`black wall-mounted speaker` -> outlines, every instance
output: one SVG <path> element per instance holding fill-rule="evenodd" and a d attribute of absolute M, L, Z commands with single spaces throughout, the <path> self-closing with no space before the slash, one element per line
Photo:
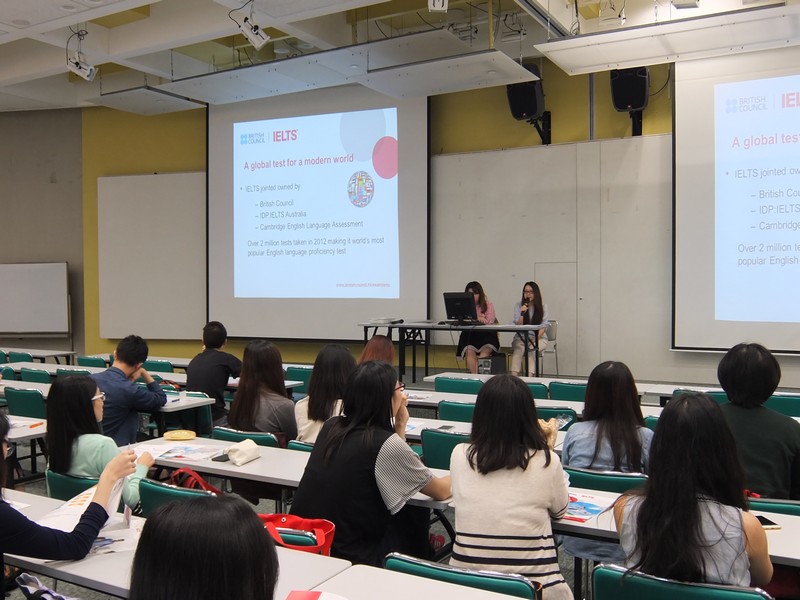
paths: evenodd
<path fill-rule="evenodd" d="M 528 120 L 541 118 L 544 111 L 544 93 L 541 79 L 533 81 L 507 85 L 507 95 L 510 109 L 513 117 L 518 120 L 528 121 Z M 540 77 L 539 69 L 534 64 L 522 65 L 535 76 Z"/>
<path fill-rule="evenodd" d="M 622 112 L 641 111 L 647 106 L 649 95 L 649 70 L 646 66 L 633 68 L 614 70 L 610 70 L 610 79 L 613 104 L 616 110 Z"/>

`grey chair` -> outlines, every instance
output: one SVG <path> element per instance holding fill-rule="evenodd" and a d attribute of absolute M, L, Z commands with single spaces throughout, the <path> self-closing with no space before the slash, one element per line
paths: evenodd
<path fill-rule="evenodd" d="M 544 373 L 544 363 L 545 365 L 544 357 L 548 355 L 553 355 L 555 362 L 555 376 L 559 375 L 557 343 L 558 320 L 550 320 L 548 324 L 546 335 L 547 335 L 548 341 L 547 347 L 541 352 L 542 360 L 542 373 Z"/>

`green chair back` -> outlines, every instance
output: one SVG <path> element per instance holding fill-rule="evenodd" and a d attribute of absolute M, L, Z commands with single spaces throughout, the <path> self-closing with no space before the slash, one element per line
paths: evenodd
<path fill-rule="evenodd" d="M 384 567 L 388 570 L 474 588 L 493 592 L 513 597 L 533 600 L 537 599 L 537 589 L 534 583 L 521 575 L 496 573 L 492 572 L 468 570 L 450 566 L 440 563 L 435 563 L 393 552 L 386 556 L 384 560 Z"/>
<path fill-rule="evenodd" d="M 587 385 L 585 384 L 558 382 L 551 382 L 549 385 L 550 398 L 554 400 L 577 401 L 584 401 L 586 392 Z"/>
<path fill-rule="evenodd" d="M 658 417 L 654 416 L 649 416 L 644 418 L 644 420 L 645 426 L 653 431 L 655 431 L 658 420 Z"/>
<path fill-rule="evenodd" d="M 12 363 L 17 362 L 33 362 L 33 356 L 29 353 L 25 352 L 9 351 L 8 354 L 8 362 Z"/>
<path fill-rule="evenodd" d="M 27 417 L 39 419 L 46 419 L 45 399 L 39 390 L 23 389 L 18 389 L 6 387 L 4 393 L 10 415 Z"/>
<path fill-rule="evenodd" d="M 298 387 L 292 388 L 292 393 L 302 394 L 304 397 L 308 392 L 308 387 L 312 373 L 312 368 L 291 367 L 286 368 L 286 380 L 300 381 L 304 384 Z"/>
<path fill-rule="evenodd" d="M 314 444 L 295 440 L 292 440 L 288 442 L 287 448 L 291 450 L 304 451 L 309 453 L 314 449 Z"/>
<path fill-rule="evenodd" d="M 224 427 L 214 427 L 212 431 L 212 439 L 222 440 L 237 443 L 246 439 L 250 439 L 260 446 L 279 448 L 278 438 L 271 433 L 257 432 L 246 432 Z"/>
<path fill-rule="evenodd" d="M 213 496 L 214 493 L 202 490 L 182 488 L 172 485 L 148 479 L 142 479 L 139 485 L 139 489 L 142 514 L 145 518 L 151 516 L 154 511 L 161 506 L 176 501 L 185 500 L 202 496 Z"/>
<path fill-rule="evenodd" d="M 541 383 L 529 383 L 527 384 L 533 395 L 534 399 L 548 399 L 548 390 L 547 386 Z"/>
<path fill-rule="evenodd" d="M 2 379 L 5 381 L 12 381 L 16 380 L 16 374 L 13 368 L 9 367 L 4 367 L 0 370 L 0 374 L 2 374 Z"/>
<path fill-rule="evenodd" d="M 559 429 L 565 431 L 569 429 L 577 420 L 577 415 L 576 411 L 570 408 L 552 407 L 537 407 L 536 409 L 538 417 L 541 419 L 548 420 L 551 418 L 556 418 L 561 424 Z"/>
<path fill-rule="evenodd" d="M 423 461 L 429 468 L 450 469 L 450 460 L 453 449 L 460 444 L 469 442 L 469 435 L 431 429 L 424 429 L 421 433 Z"/>
<path fill-rule="evenodd" d="M 790 417 L 800 417 L 800 396 L 794 395 L 782 395 L 778 394 L 770 397 L 764 404 L 765 407 Z"/>
<path fill-rule="evenodd" d="M 8 362 L 8 358 L 4 351 L 0 351 L 0 364 L 3 364 Z"/>
<path fill-rule="evenodd" d="M 57 368 L 56 373 L 56 377 L 68 376 L 73 375 L 83 375 L 90 376 L 91 372 L 87 370 L 77 369 L 69 369 Z"/>
<path fill-rule="evenodd" d="M 647 479 L 646 475 L 639 473 L 626 473 L 611 471 L 601 471 L 565 466 L 564 471 L 569 474 L 570 487 L 580 488 L 617 493 L 622 493 L 643 487 Z"/>
<path fill-rule="evenodd" d="M 443 392 L 467 394 L 477 394 L 482 386 L 483 382 L 478 379 L 452 378 L 448 377 L 437 377 L 435 381 L 435 391 L 439 392 Z"/>
<path fill-rule="evenodd" d="M 748 498 L 748 502 L 751 510 L 771 512 L 796 516 L 800 516 L 800 501 L 764 499 Z"/>
<path fill-rule="evenodd" d="M 151 372 L 173 373 L 174 371 L 173 365 L 169 361 L 161 360 L 145 360 L 142 366 L 146 371 Z"/>
<path fill-rule="evenodd" d="M 687 583 L 655 577 L 637 572 L 628 572 L 624 567 L 602 564 L 595 567 L 593 574 L 593 600 L 673 600 L 677 598 L 681 600 L 771 600 L 771 596 L 762 590 L 755 588 L 711 584 Z"/>
<path fill-rule="evenodd" d="M 21 368 L 20 371 L 20 377 L 21 381 L 30 382 L 51 384 L 51 375 L 46 371 L 41 369 Z"/>
<path fill-rule="evenodd" d="M 475 403 L 448 401 L 450 400 L 441 400 L 438 405 L 438 415 L 439 419 L 471 423 L 475 407 Z"/>
<path fill-rule="evenodd" d="M 64 501 L 69 500 L 98 483 L 98 478 L 68 475 L 54 472 L 48 469 L 46 472 L 46 484 L 48 497 Z"/>
<path fill-rule="evenodd" d="M 106 368 L 106 361 L 102 358 L 98 357 L 84 356 L 78 356 L 77 359 L 77 366 L 93 367 Z"/>
<path fill-rule="evenodd" d="M 314 546 L 318 543 L 314 532 L 308 531 L 277 527 L 277 531 L 284 543 L 297 546 Z"/>
<path fill-rule="evenodd" d="M 712 399 L 719 404 L 723 404 L 728 402 L 727 394 L 723 391 L 710 391 L 705 393 Z M 697 390 L 678 388 L 673 391 L 673 399 L 677 396 L 682 394 L 693 393 L 697 393 Z"/>

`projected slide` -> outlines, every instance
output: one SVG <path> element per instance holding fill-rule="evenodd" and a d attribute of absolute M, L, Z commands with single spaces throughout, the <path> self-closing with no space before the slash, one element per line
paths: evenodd
<path fill-rule="evenodd" d="M 234 294 L 235 298 L 399 298 L 400 292 L 398 213 L 398 153 L 397 108 L 382 109 L 233 123 L 233 242 Z"/>
<path fill-rule="evenodd" d="M 797 299 L 800 294 L 800 76 L 789 76 L 714 85 L 715 154 L 715 320 L 800 323 Z"/>

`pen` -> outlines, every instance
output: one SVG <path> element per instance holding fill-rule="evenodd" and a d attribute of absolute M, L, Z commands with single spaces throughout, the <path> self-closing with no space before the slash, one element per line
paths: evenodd
<path fill-rule="evenodd" d="M 44 425 L 44 422 L 38 422 L 29 425 L 29 428 L 33 428 Z"/>

